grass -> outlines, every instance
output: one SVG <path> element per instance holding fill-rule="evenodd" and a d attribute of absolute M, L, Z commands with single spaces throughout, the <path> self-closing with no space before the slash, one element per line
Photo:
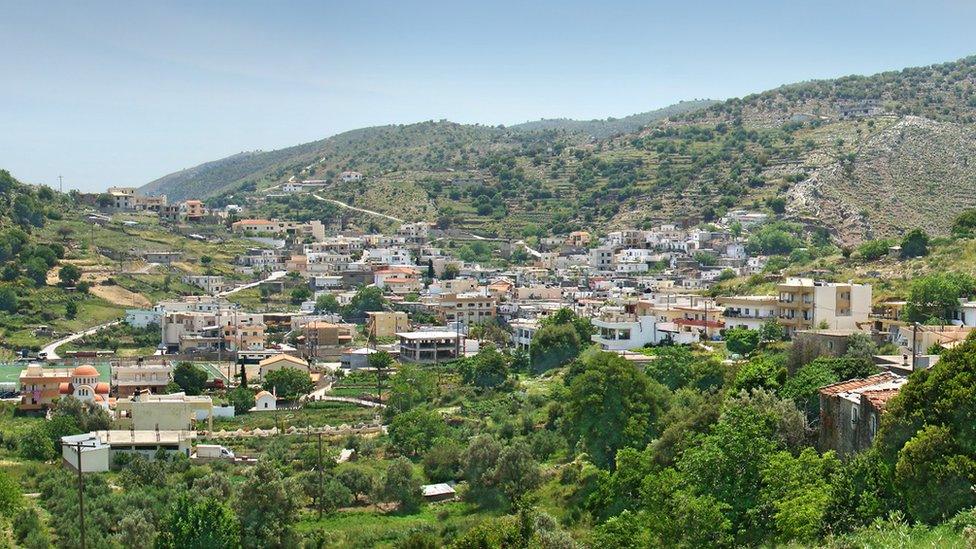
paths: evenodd
<path fill-rule="evenodd" d="M 372 547 L 384 548 L 394 547 L 396 543 L 416 531 L 424 531 L 446 533 L 463 532 L 492 515 L 470 504 L 462 502 L 444 502 L 425 505 L 417 512 L 413 514 L 385 513 L 371 508 L 354 508 L 341 510 L 318 521 L 312 512 L 307 513 L 298 525 L 299 532 L 325 531 L 328 540 L 327 547 L 361 548 Z"/>
<path fill-rule="evenodd" d="M 0 382 L 5 383 L 17 382 L 19 379 L 20 372 L 27 368 L 27 364 L 17 363 L 15 364 L 0 364 Z M 79 359 L 77 364 L 91 364 L 98 370 L 100 377 L 99 379 L 107 382 L 110 378 L 110 364 L 105 362 L 87 362 L 83 359 Z M 59 368 L 73 368 L 73 365 L 57 366 L 51 366 L 43 365 L 43 367 L 52 369 Z"/>

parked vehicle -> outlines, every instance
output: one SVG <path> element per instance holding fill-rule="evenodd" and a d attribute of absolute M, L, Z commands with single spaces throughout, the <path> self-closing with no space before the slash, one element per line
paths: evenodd
<path fill-rule="evenodd" d="M 235 455 L 234 452 L 220 445 L 207 445 L 201 444 L 196 446 L 194 457 L 206 459 L 234 459 Z"/>

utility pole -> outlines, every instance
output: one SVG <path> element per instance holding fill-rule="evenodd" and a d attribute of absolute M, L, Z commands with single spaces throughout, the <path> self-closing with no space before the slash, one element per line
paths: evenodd
<path fill-rule="evenodd" d="M 59 181 L 59 193 L 63 193 L 63 178 L 60 174 L 58 177 Z"/>
<path fill-rule="evenodd" d="M 919 324 L 916 321 L 913 325 L 912 350 L 912 356 L 911 371 L 914 372 L 916 368 L 917 356 L 917 345 L 916 341 Z"/>
<path fill-rule="evenodd" d="M 318 520 L 321 521 L 323 509 L 322 510 L 323 488 L 323 475 L 322 452 L 322 432 L 317 433 L 318 443 L 318 480 L 319 485 L 317 493 L 318 513 Z"/>
<path fill-rule="evenodd" d="M 94 448 L 96 444 L 88 444 L 81 442 L 61 444 L 74 448 L 77 456 L 76 464 L 78 476 L 77 483 L 79 502 L 79 515 L 80 545 L 81 549 L 85 549 L 86 545 L 86 534 L 84 518 L 84 494 L 83 496 L 84 483 L 82 467 L 82 448 Z"/>

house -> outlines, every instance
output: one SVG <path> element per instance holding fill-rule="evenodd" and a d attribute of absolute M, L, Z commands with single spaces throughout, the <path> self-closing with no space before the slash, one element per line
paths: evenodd
<path fill-rule="evenodd" d="M 189 396 L 183 393 L 155 395 L 144 391 L 127 398 L 120 398 L 116 404 L 116 418 L 114 426 L 118 429 L 187 431 L 195 429 L 197 418 L 201 416 L 206 417 L 206 430 L 212 430 L 212 423 L 214 406 L 210 396 Z"/>
<path fill-rule="evenodd" d="M 266 390 L 262 390 L 255 395 L 255 404 L 254 411 L 272 411 L 276 410 L 276 406 L 277 400 L 276 396 Z"/>
<path fill-rule="evenodd" d="M 408 331 L 410 326 L 409 319 L 407 313 L 402 311 L 377 311 L 375 312 L 367 312 L 366 333 L 373 337 L 394 337 L 397 332 Z"/>
<path fill-rule="evenodd" d="M 511 337 L 511 343 L 515 348 L 527 351 L 531 348 L 532 339 L 540 327 L 539 322 L 534 320 L 517 319 L 509 323 L 513 331 Z"/>
<path fill-rule="evenodd" d="M 137 195 L 136 188 L 130 187 L 109 187 L 106 192 L 111 198 L 113 208 L 118 211 L 152 211 L 157 212 L 168 203 L 166 195 L 152 196 Z"/>
<path fill-rule="evenodd" d="M 269 220 L 261 219 L 245 219 L 232 223 L 232 232 L 255 236 L 262 236 L 285 235 L 297 237 L 311 237 L 316 240 L 321 240 L 325 238 L 325 228 L 321 221 L 313 220 L 306 222 L 289 221 L 274 219 Z"/>
<path fill-rule="evenodd" d="M 125 322 L 130 326 L 136 328 L 145 328 L 154 324 L 158 325 L 160 322 L 160 313 L 154 310 L 140 309 L 127 309 L 125 313 Z"/>
<path fill-rule="evenodd" d="M 448 324 L 458 322 L 466 326 L 483 323 L 495 318 L 497 313 L 497 301 L 495 297 L 476 292 L 467 292 L 463 293 L 442 295 L 436 303 L 435 308 L 441 322 Z"/>
<path fill-rule="evenodd" d="M 76 471 L 80 460 L 82 473 L 108 471 L 119 455 L 139 455 L 151 461 L 157 459 L 160 453 L 171 456 L 179 453 L 189 458 L 192 442 L 195 437 L 195 432 L 154 430 L 109 430 L 62 437 L 62 465 Z"/>
<path fill-rule="evenodd" d="M 60 385 L 71 382 L 73 372 L 69 369 L 61 369 L 45 368 L 38 364 L 30 364 L 26 369 L 22 370 L 19 376 L 19 384 L 21 395 L 21 400 L 17 407 L 21 410 L 37 410 L 49 407 L 53 404 L 54 400 L 60 397 Z"/>
<path fill-rule="evenodd" d="M 841 458 L 869 448 L 877 432 L 881 417 L 889 400 L 896 395 L 902 386 L 907 382 L 907 378 L 890 372 L 884 372 L 867 378 L 848 380 L 823 387 L 819 390 L 820 410 L 820 432 L 819 445 L 821 451 L 834 450 Z"/>
<path fill-rule="evenodd" d="M 421 485 L 422 496 L 425 501 L 431 502 L 435 502 L 453 500 L 456 496 L 456 491 L 450 484 L 444 483 L 439 483 L 435 484 Z"/>
<path fill-rule="evenodd" d="M 369 356 L 381 351 L 366 347 L 361 348 L 346 350 L 340 357 L 340 367 L 344 369 L 350 370 L 366 368 L 369 366 Z"/>
<path fill-rule="evenodd" d="M 364 177 L 362 173 L 354 171 L 344 171 L 339 174 L 339 180 L 344 183 L 353 183 L 362 181 Z"/>
<path fill-rule="evenodd" d="M 142 358 L 134 362 L 125 362 L 121 361 L 115 362 L 111 365 L 111 384 L 114 388 L 118 397 L 128 397 L 144 391 L 149 391 L 153 393 L 163 393 L 171 380 L 174 367 L 172 363 L 166 361 L 153 363 L 144 362 Z"/>
<path fill-rule="evenodd" d="M 463 336 L 453 331 L 440 330 L 436 331 L 401 332 L 396 334 L 399 339 L 400 353 L 400 362 L 427 364 L 434 364 L 451 361 L 458 358 L 459 352 L 463 347 Z"/>
<path fill-rule="evenodd" d="M 178 261 L 182 258 L 182 253 L 177 251 L 148 251 L 144 253 L 144 260 L 149 263 L 156 263 L 166 265 L 168 265 Z"/>
<path fill-rule="evenodd" d="M 807 278 L 797 278 L 791 277 L 777 286 L 779 322 L 790 337 L 797 331 L 814 328 L 841 329 L 856 328 L 859 323 L 867 322 L 872 310 L 872 287 L 867 284 L 822 282 Z"/>
<path fill-rule="evenodd" d="M 303 329 L 305 345 L 309 353 L 318 358 L 330 358 L 334 359 L 339 347 L 351 344 L 354 338 L 355 328 L 354 324 L 335 323 L 322 320 L 317 320 L 306 323 Z"/>
<path fill-rule="evenodd" d="M 264 380 L 269 372 L 286 368 L 298 369 L 307 373 L 310 371 L 309 364 L 304 360 L 285 354 L 279 354 L 265 359 L 259 362 L 259 375 Z"/>

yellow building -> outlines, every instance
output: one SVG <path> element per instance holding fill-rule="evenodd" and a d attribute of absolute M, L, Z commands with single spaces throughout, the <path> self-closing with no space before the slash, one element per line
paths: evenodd
<path fill-rule="evenodd" d="M 19 380 L 21 395 L 21 400 L 18 406 L 21 410 L 36 410 L 48 407 L 60 396 L 60 388 L 62 384 L 70 383 L 72 379 L 72 369 L 56 369 L 44 368 L 38 364 L 32 364 L 20 373 Z"/>
<path fill-rule="evenodd" d="M 408 331 L 410 327 L 407 313 L 402 311 L 381 311 L 377 312 L 367 312 L 366 333 L 374 337 L 394 337 L 397 332 Z"/>
<path fill-rule="evenodd" d="M 198 417 L 204 418 L 207 430 L 212 430 L 213 404 L 210 396 L 189 396 L 182 393 L 159 395 L 143 393 L 129 398 L 119 399 L 116 404 L 116 415 L 115 428 L 120 429 L 150 430 L 194 430 L 199 428 Z"/>
<path fill-rule="evenodd" d="M 264 379 L 269 372 L 286 368 L 298 369 L 307 373 L 310 371 L 309 364 L 305 361 L 299 358 L 284 354 L 280 354 L 265 359 L 259 362 L 259 369 L 261 378 Z"/>

